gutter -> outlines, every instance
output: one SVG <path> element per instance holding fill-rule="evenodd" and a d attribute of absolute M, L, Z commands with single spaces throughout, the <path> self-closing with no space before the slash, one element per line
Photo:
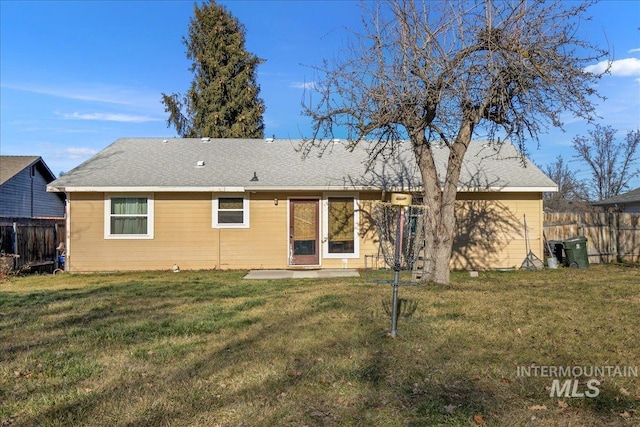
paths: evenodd
<path fill-rule="evenodd" d="M 398 187 L 388 187 L 384 188 L 372 185 L 358 186 L 342 186 L 245 186 L 183 186 L 106 186 L 102 187 L 98 186 L 79 186 L 57 187 L 47 186 L 47 192 L 112 192 L 116 193 L 135 192 L 204 192 L 227 193 L 257 192 L 308 191 L 392 191 L 418 192 L 423 191 L 421 187 L 406 188 Z M 458 187 L 458 192 L 557 192 L 557 186 L 552 186 L 546 187 L 542 186 L 538 187 Z"/>

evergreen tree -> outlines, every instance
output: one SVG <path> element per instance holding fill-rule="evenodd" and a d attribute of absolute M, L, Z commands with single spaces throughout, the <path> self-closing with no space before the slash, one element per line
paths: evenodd
<path fill-rule="evenodd" d="M 187 48 L 186 57 L 193 61 L 190 69 L 194 74 L 194 79 L 186 95 L 162 93 L 162 100 L 169 115 L 167 126 L 173 126 L 181 137 L 248 138 L 262 138 L 264 134 L 263 114 L 264 110 L 264 102 L 258 97 L 259 89 L 256 79 L 256 68 L 263 60 L 245 50 L 245 27 L 222 6 L 211 1 L 200 6 L 194 5 L 194 16 L 190 22 L 188 38 L 182 39 Z"/>

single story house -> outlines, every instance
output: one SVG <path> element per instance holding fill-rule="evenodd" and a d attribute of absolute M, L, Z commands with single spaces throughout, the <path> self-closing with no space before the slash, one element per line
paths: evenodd
<path fill-rule="evenodd" d="M 640 213 L 640 188 L 637 188 L 628 192 L 592 203 L 593 206 L 598 206 L 606 208 L 612 208 L 624 213 Z"/>
<path fill-rule="evenodd" d="M 140 270 L 169 270 L 176 264 L 182 269 L 238 269 L 363 268 L 366 260 L 381 253 L 370 213 L 373 202 L 389 199 L 391 190 L 420 191 L 420 177 L 411 153 L 411 144 L 401 142 L 396 153 L 368 164 L 370 146 L 364 141 L 351 152 L 337 139 L 320 155 L 315 151 L 303 157 L 299 150 L 300 140 L 127 138 L 118 140 L 79 166 L 49 185 L 49 191 L 65 192 L 67 197 L 67 270 L 73 272 Z M 467 152 L 461 177 L 458 204 L 458 232 L 451 266 L 456 269 L 484 269 L 519 267 L 526 254 L 524 220 L 526 215 L 530 248 L 541 257 L 543 252 L 543 211 L 542 192 L 556 191 L 556 185 L 532 163 L 522 159 L 511 143 L 493 144 L 473 142 Z M 448 155 L 448 148 L 434 148 L 438 167 L 444 168 Z"/>
<path fill-rule="evenodd" d="M 55 180 L 55 176 L 48 167 L 42 158 L 38 156 L 9 156 L 1 155 L 0 160 L 0 218 L 63 218 L 65 211 L 64 195 L 47 192 L 47 185 Z"/>

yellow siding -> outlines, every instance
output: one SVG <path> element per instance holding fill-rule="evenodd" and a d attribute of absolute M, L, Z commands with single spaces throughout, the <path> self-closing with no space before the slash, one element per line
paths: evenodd
<path fill-rule="evenodd" d="M 287 234 L 287 198 L 285 193 L 252 193 L 250 197 L 250 229 L 215 229 L 220 243 L 220 258 L 218 264 L 219 268 L 226 269 L 235 269 L 258 268 L 268 269 L 275 268 L 286 268 L 288 248 Z M 273 201 L 278 198 L 278 205 Z"/>
<path fill-rule="evenodd" d="M 212 203 L 210 194 L 192 193 L 183 194 L 165 193 L 155 193 L 155 222 L 154 239 L 104 239 L 104 193 L 73 193 L 70 198 L 70 229 L 69 265 L 70 271 L 99 271 L 171 269 L 174 264 L 178 264 L 181 268 L 214 268 L 217 254 L 211 222 Z"/>
<path fill-rule="evenodd" d="M 250 193 L 250 227 L 245 229 L 221 229 L 212 227 L 212 193 L 154 193 L 154 239 L 104 239 L 104 193 L 71 193 L 69 206 L 70 240 L 67 263 L 70 271 L 170 270 L 175 263 L 182 269 L 209 269 L 288 268 L 288 197 L 323 197 L 321 192 L 296 195 L 273 193 Z M 542 202 L 540 193 L 478 193 L 459 194 L 459 232 L 451 267 L 458 269 L 478 269 L 519 267 L 526 254 L 524 235 L 523 215 L 526 214 L 532 251 L 542 259 Z M 321 268 L 364 268 L 366 255 L 374 256 L 379 253 L 376 235 L 371 228 L 369 216 L 372 201 L 380 199 L 380 192 L 360 192 L 360 257 L 356 259 L 321 259 Z"/>
<path fill-rule="evenodd" d="M 543 234 L 542 200 L 540 193 L 518 193 L 481 192 L 477 193 L 459 193 L 457 208 L 457 235 L 452 258 L 452 269 L 486 269 L 519 267 L 527 254 L 524 223 L 526 218 L 530 248 L 541 260 L 543 256 Z"/>

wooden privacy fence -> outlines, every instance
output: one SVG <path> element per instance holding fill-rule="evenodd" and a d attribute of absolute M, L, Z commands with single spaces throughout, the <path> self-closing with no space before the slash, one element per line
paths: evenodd
<path fill-rule="evenodd" d="M 587 238 L 587 250 L 590 263 L 613 262 L 640 262 L 640 214 L 636 213 L 545 213 L 544 222 L 544 232 L 548 241 L 563 241 L 578 236 L 583 236 Z"/>
<path fill-rule="evenodd" d="M 29 268 L 33 271 L 52 272 L 57 265 L 57 248 L 60 242 L 64 242 L 65 236 L 65 224 L 63 219 L 0 218 L 0 250 L 5 266 L 17 270 Z"/>

